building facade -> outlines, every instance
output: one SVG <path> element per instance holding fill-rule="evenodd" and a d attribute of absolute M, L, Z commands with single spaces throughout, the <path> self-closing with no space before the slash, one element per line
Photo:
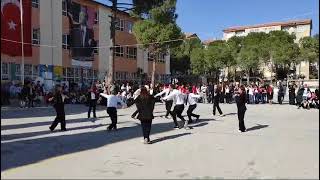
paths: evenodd
<path fill-rule="evenodd" d="M 298 43 L 301 38 L 311 36 L 312 26 L 312 22 L 311 18 L 306 20 L 296 20 L 284 22 L 276 22 L 256 25 L 246 26 L 233 27 L 229 28 L 223 30 L 223 40 L 227 40 L 234 36 L 245 36 L 252 32 L 263 32 L 268 33 L 271 31 L 281 30 L 289 32 L 290 34 L 294 33 L 296 36 L 295 42 Z M 304 61 L 300 63 L 302 64 L 297 65 L 296 70 L 297 73 L 305 76 L 305 79 L 309 79 L 309 66 L 310 66 L 309 62 L 305 61 Z M 262 67 L 264 76 L 268 79 L 269 79 L 275 74 L 271 74 L 271 71 L 267 68 Z"/>
<path fill-rule="evenodd" d="M 137 42 L 132 30 L 133 25 L 138 19 L 130 17 L 128 13 L 117 11 L 116 35 L 115 44 L 113 46 L 110 36 L 111 17 L 112 13 L 111 9 L 107 6 L 94 1 L 82 0 L 71 0 L 72 5 L 68 4 L 67 0 L 30 0 L 32 6 L 31 10 L 32 56 L 24 56 L 24 78 L 34 80 L 41 77 L 49 87 L 57 81 L 64 81 L 69 83 L 90 84 L 96 80 L 103 80 L 109 69 L 109 64 L 112 58 L 110 48 L 115 46 L 115 59 L 114 64 L 115 80 L 128 81 L 138 80 L 138 71 L 146 74 L 148 78 L 151 78 L 153 57 L 148 56 L 148 50 L 137 47 Z M 22 57 L 9 55 L 1 51 L 1 79 L 4 81 L 21 81 L 22 65 Z M 156 72 L 158 81 L 165 81 L 170 73 L 170 53 L 161 55 L 156 65 Z M 83 28 L 82 22 L 84 19 L 86 28 Z M 1 22 L 1 26 L 11 25 Z M 77 37 L 76 34 L 81 34 L 82 39 Z M 2 37 L 1 41 L 9 41 Z M 6 6 L 2 9 L 6 10 Z"/>

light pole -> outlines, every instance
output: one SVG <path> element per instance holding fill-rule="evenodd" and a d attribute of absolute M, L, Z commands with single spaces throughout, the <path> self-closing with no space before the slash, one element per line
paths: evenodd
<path fill-rule="evenodd" d="M 20 13 L 21 29 L 21 62 L 22 60 L 21 65 L 21 69 L 20 67 L 21 73 L 21 77 L 22 85 L 24 85 L 24 78 L 25 80 L 24 75 L 24 36 L 23 21 L 23 6 L 21 5 L 23 5 L 22 1 L 24 0 L 20 0 Z"/>

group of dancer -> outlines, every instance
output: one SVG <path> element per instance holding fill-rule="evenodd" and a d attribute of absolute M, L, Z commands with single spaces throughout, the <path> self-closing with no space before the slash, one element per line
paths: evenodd
<path fill-rule="evenodd" d="M 123 102 L 119 96 L 117 96 L 118 92 L 114 90 L 110 91 L 110 93 L 106 90 L 102 93 L 98 93 L 96 87 L 93 86 L 89 91 L 87 96 L 88 98 L 89 104 L 88 118 L 90 118 L 91 110 L 93 110 L 93 115 L 96 119 L 96 113 L 95 113 L 97 102 L 101 101 L 105 101 L 105 105 L 107 106 L 107 112 L 111 120 L 111 124 L 107 128 L 108 131 L 117 130 L 117 109 L 129 107 L 135 104 L 137 109 L 131 116 L 140 120 L 145 144 L 151 144 L 150 137 L 152 121 L 154 118 L 153 112 L 157 98 L 158 98 L 165 103 L 166 112 L 165 116 L 167 119 L 171 115 L 174 125 L 173 129 L 183 129 L 190 130 L 189 124 L 199 121 L 200 115 L 195 114 L 193 113 L 197 106 L 197 101 L 202 97 L 194 89 L 191 85 L 190 87 L 179 86 L 175 84 L 168 84 L 159 94 L 153 94 L 152 87 L 146 86 L 142 86 L 134 92 L 133 101 Z M 64 99 L 69 98 L 62 94 L 62 88 L 58 85 L 53 97 L 49 99 L 52 103 L 56 111 L 57 115 L 54 121 L 50 127 L 50 130 L 53 131 L 59 122 L 61 124 L 61 130 L 66 131 L 66 127 L 64 105 Z M 237 104 L 239 125 L 239 131 L 242 132 L 246 131 L 244 120 L 245 113 L 247 109 L 246 106 L 246 91 L 244 86 L 237 86 L 235 89 L 235 99 Z M 213 107 L 213 115 L 216 116 L 216 108 L 219 112 L 220 116 L 224 116 L 219 105 L 220 95 L 221 91 L 218 86 L 214 86 Z M 182 114 L 186 106 L 188 107 L 187 111 L 188 121 L 182 115 Z M 181 120 L 181 124 L 177 120 L 177 116 Z"/>

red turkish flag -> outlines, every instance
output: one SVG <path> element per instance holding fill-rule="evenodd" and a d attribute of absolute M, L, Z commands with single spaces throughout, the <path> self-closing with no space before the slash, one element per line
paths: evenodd
<path fill-rule="evenodd" d="M 20 8 L 20 0 L 1 0 L 1 52 L 8 55 L 13 56 L 22 56 L 21 44 L 22 40 L 21 35 L 21 31 Z M 23 12 L 23 18 L 24 44 L 24 56 L 32 56 L 31 35 L 31 0 L 22 0 Z"/>

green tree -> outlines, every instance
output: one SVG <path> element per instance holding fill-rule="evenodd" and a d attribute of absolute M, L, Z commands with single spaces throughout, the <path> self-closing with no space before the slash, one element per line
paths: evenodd
<path fill-rule="evenodd" d="M 137 39 L 140 44 L 143 44 L 144 48 L 148 48 L 150 53 L 156 58 L 153 60 L 152 79 L 152 84 L 155 85 L 155 76 L 156 62 L 160 54 L 167 53 L 168 49 L 176 46 L 180 44 L 177 41 L 172 43 L 167 41 L 182 38 L 181 30 L 176 23 L 177 14 L 175 13 L 176 7 L 176 0 L 165 0 L 165 1 L 157 3 L 156 6 L 152 6 L 152 9 L 148 11 L 142 11 L 136 15 L 142 16 L 146 19 L 141 20 L 134 24 L 133 32 Z"/>
<path fill-rule="evenodd" d="M 288 70 L 291 64 L 296 64 L 298 60 L 299 54 L 299 50 L 298 45 L 294 43 L 295 38 L 296 38 L 294 34 L 289 34 L 288 32 L 284 31 L 271 31 L 265 44 L 265 46 L 267 50 L 268 56 L 267 56 L 269 60 L 267 62 L 271 63 L 271 64 L 270 68 L 272 73 L 275 66 L 276 71 L 280 70 L 279 69 L 284 71 Z"/>
<path fill-rule="evenodd" d="M 234 72 L 233 80 L 235 81 L 236 80 L 237 60 L 239 59 L 240 51 L 243 46 L 244 37 L 238 36 L 234 36 L 229 39 L 228 39 L 227 43 L 230 50 L 231 56 L 232 56 L 232 60 L 230 62 L 230 68 L 229 67 L 228 69 L 228 75 L 230 74 L 230 70 L 229 69 L 232 68 L 233 68 Z"/>
<path fill-rule="evenodd" d="M 192 72 L 197 75 L 202 75 L 206 73 L 208 67 L 205 60 L 205 49 L 201 48 L 196 48 L 191 51 L 191 55 L 190 57 Z"/>
<path fill-rule="evenodd" d="M 302 61 L 307 61 L 310 63 L 314 63 L 319 61 L 319 35 L 315 35 L 314 37 L 305 37 L 299 40 L 300 48 L 300 53 L 299 60 Z M 318 70 L 318 79 L 319 77 L 319 68 Z"/>
<path fill-rule="evenodd" d="M 176 72 L 180 72 L 184 74 L 188 72 L 191 68 L 191 63 L 190 58 L 192 50 L 196 48 L 200 48 L 202 47 L 201 40 L 198 38 L 191 38 L 189 39 L 185 39 L 181 45 L 171 50 L 171 60 L 170 64 L 171 66 L 171 70 Z"/>
<path fill-rule="evenodd" d="M 249 83 L 250 78 L 250 74 L 253 69 L 257 69 L 262 62 L 268 57 L 266 46 L 266 41 L 268 36 L 269 35 L 263 32 L 252 32 L 254 33 L 250 33 L 245 37 L 244 38 L 242 42 L 240 51 L 237 58 L 237 63 L 239 67 L 243 70 L 244 70 L 247 78 L 247 83 Z"/>
<path fill-rule="evenodd" d="M 206 50 L 205 56 L 205 60 L 209 69 L 211 73 L 215 74 L 216 80 L 218 80 L 219 76 L 220 70 L 231 66 L 233 59 L 231 52 L 226 42 L 224 41 L 216 41 L 212 43 L 211 43 Z"/>

